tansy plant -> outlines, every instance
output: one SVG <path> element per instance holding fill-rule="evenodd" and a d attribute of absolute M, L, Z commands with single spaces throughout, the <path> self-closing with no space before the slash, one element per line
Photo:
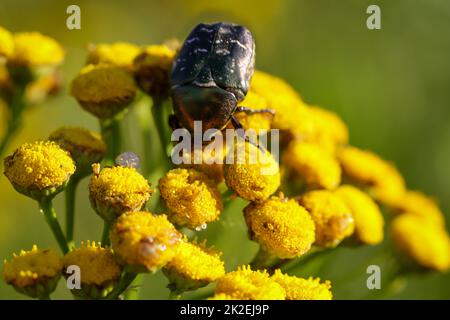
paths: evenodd
<path fill-rule="evenodd" d="M 195 159 L 200 151 L 200 162 L 185 162 L 175 166 L 169 159 L 171 144 L 168 116 L 171 111 L 169 74 L 179 48 L 178 42 L 172 41 L 164 44 L 140 46 L 123 42 L 88 45 L 86 64 L 70 83 L 70 93 L 83 109 L 98 119 L 100 134 L 83 128 L 63 126 L 39 140 L 21 145 L 4 158 L 4 174 L 16 191 L 36 201 L 61 251 L 34 246 L 28 251 L 21 251 L 5 261 L 2 278 L 19 292 L 33 298 L 48 299 L 62 277 L 70 281 L 74 265 L 80 269 L 79 287 L 69 287 L 76 299 L 137 299 L 142 280 L 160 271 L 166 276 L 171 299 L 180 299 L 188 291 L 197 291 L 195 298 L 222 299 L 332 300 L 332 282 L 307 276 L 303 278 L 295 276 L 307 262 L 340 246 L 357 247 L 378 245 L 384 240 L 385 224 L 399 269 L 386 280 L 388 284 L 406 273 L 429 271 L 446 272 L 450 267 L 450 241 L 442 213 L 434 199 L 420 192 L 408 190 L 402 175 L 394 165 L 372 152 L 350 145 L 347 126 L 334 112 L 306 104 L 295 90 L 284 80 L 259 70 L 254 72 L 247 95 L 240 105 L 255 110 L 273 110 L 269 113 L 237 112 L 236 117 L 245 129 L 280 130 L 280 163 L 264 148 L 249 140 L 241 140 L 208 154 L 203 152 L 208 146 L 196 147 L 182 154 L 183 159 Z M 20 124 L 24 110 L 37 98 L 44 99 L 58 88 L 57 67 L 64 59 L 64 51 L 56 41 L 38 33 L 11 33 L 0 26 L 0 105 L 7 109 L 8 125 L 0 146 L 1 154 Z M 260 247 L 255 256 L 245 257 L 247 264 L 231 269 L 220 251 L 212 246 L 215 241 L 196 241 L 209 224 L 221 224 L 237 206 L 238 197 L 246 205 L 241 208 L 249 239 Z M 89 201 L 93 210 L 104 222 L 104 231 L 78 244 L 74 240 L 75 196 L 80 180 L 88 178 Z M 123 143 L 121 128 L 125 118 L 137 115 L 144 147 L 141 154 Z M 52 202 L 61 192 L 65 192 L 65 229 L 61 227 Z M 235 149 L 243 147 L 242 162 L 236 161 Z M 256 162 L 248 161 L 252 154 L 258 155 Z M 227 222 L 221 230 L 234 225 Z M 240 255 L 239 246 L 232 254 Z M 148 146 L 149 140 L 160 144 Z"/>

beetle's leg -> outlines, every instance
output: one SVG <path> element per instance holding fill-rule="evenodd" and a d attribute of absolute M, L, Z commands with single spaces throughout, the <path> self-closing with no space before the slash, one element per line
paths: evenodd
<path fill-rule="evenodd" d="M 243 106 L 238 106 L 235 111 L 236 112 L 243 112 L 247 114 L 249 114 L 264 113 L 268 114 L 273 117 L 275 115 L 275 111 L 271 109 L 253 109 Z"/>
<path fill-rule="evenodd" d="M 231 122 L 233 126 L 237 131 L 237 136 L 242 139 L 243 139 L 247 142 L 257 147 L 262 151 L 265 152 L 265 150 L 262 146 L 258 144 L 247 136 L 244 131 L 245 131 L 242 125 L 238 119 L 233 115 L 232 117 L 231 115 Z"/>
<path fill-rule="evenodd" d="M 175 114 L 170 114 L 169 117 L 168 121 L 169 125 L 172 130 L 173 131 L 177 129 L 183 128 L 182 127 L 180 123 L 179 120 L 176 116 Z"/>

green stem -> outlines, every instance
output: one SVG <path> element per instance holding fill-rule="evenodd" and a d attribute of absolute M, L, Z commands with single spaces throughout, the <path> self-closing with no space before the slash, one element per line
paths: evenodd
<path fill-rule="evenodd" d="M 103 139 L 107 145 L 107 153 L 104 159 L 104 164 L 108 166 L 114 165 L 115 159 L 119 154 L 121 150 L 122 145 L 120 127 L 120 120 L 117 118 L 113 118 L 109 119 L 104 119 L 100 120 L 101 135 Z"/>
<path fill-rule="evenodd" d="M 64 254 L 68 252 L 69 248 L 65 237 L 59 223 L 57 219 L 56 213 L 53 207 L 52 200 L 46 198 L 39 202 L 40 208 L 44 215 L 47 223 L 51 229 L 58 243 L 60 248 Z"/>
<path fill-rule="evenodd" d="M 14 136 L 20 124 L 22 117 L 23 110 L 26 108 L 25 101 L 24 102 L 25 85 L 23 86 L 19 86 L 13 97 L 10 107 L 11 113 L 11 118 L 7 124 L 7 128 L 5 134 L 2 138 L 0 144 L 0 157 L 2 158 L 3 154 L 8 146 L 11 140 Z"/>
<path fill-rule="evenodd" d="M 319 257 L 330 251 L 330 249 L 328 248 L 323 248 L 313 247 L 307 254 L 295 260 L 281 260 L 279 264 L 274 265 L 273 268 L 277 268 L 282 269 L 283 273 L 287 273 L 301 266 L 305 265 L 314 259 Z"/>
<path fill-rule="evenodd" d="M 39 296 L 38 299 L 39 300 L 51 300 L 50 295 L 48 294 L 44 294 L 46 295 Z"/>
<path fill-rule="evenodd" d="M 137 274 L 131 272 L 125 271 L 120 280 L 116 288 L 106 297 L 104 298 L 107 300 L 116 300 L 119 296 L 121 294 L 130 286 L 137 276 Z"/>
<path fill-rule="evenodd" d="M 104 221 L 104 227 L 103 229 L 101 242 L 103 247 L 111 246 L 110 245 L 110 238 L 109 236 L 111 224 L 108 222 Z"/>
<path fill-rule="evenodd" d="M 151 133 L 152 135 L 151 129 L 147 126 L 141 128 L 142 139 L 143 147 L 143 172 L 145 177 L 148 177 L 153 167 L 152 162 L 152 158 L 150 155 L 152 151 L 153 146 L 151 138 Z"/>
<path fill-rule="evenodd" d="M 197 295 L 191 296 L 187 299 L 189 300 L 203 300 L 208 298 L 214 295 L 214 291 L 213 289 L 209 289 L 202 292 L 195 294 Z"/>
<path fill-rule="evenodd" d="M 265 250 L 261 247 L 260 248 L 258 252 L 254 258 L 250 263 L 250 266 L 254 269 L 265 269 L 275 264 L 279 259 L 271 255 Z"/>
<path fill-rule="evenodd" d="M 68 183 L 65 190 L 65 196 L 66 218 L 66 239 L 70 247 L 73 245 L 74 224 L 75 214 L 75 204 L 76 190 L 78 185 L 79 179 L 73 176 Z"/>
<path fill-rule="evenodd" d="M 160 143 L 161 148 L 163 152 L 162 164 L 165 171 L 169 169 L 170 165 L 168 159 L 170 155 L 168 150 L 171 142 L 170 136 L 168 128 L 168 120 L 165 115 L 163 101 L 157 99 L 153 99 L 153 105 L 151 109 L 152 114 L 154 123 L 157 130 L 158 136 Z"/>
<path fill-rule="evenodd" d="M 221 194 L 223 204 L 225 205 L 232 201 L 234 198 L 236 194 L 235 194 L 234 190 L 233 190 L 229 188 Z"/>
<path fill-rule="evenodd" d="M 171 300 L 180 300 L 181 298 L 181 294 L 176 291 L 172 291 L 172 289 L 169 293 L 168 299 Z"/>
<path fill-rule="evenodd" d="M 140 289 L 142 285 L 143 281 L 143 277 L 142 274 L 138 274 L 131 284 L 131 288 L 124 293 L 124 299 L 127 300 L 138 300 L 139 298 L 140 293 Z"/>

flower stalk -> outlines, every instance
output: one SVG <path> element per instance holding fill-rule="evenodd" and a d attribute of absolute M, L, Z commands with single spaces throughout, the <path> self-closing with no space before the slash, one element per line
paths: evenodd
<path fill-rule="evenodd" d="M 101 242 L 103 246 L 110 246 L 110 235 L 111 223 L 105 220 L 104 222 L 104 226 L 103 228 Z"/>
<path fill-rule="evenodd" d="M 40 209 L 44 215 L 45 219 L 51 230 L 55 238 L 56 239 L 61 250 L 64 254 L 69 252 L 69 247 L 66 239 L 58 221 L 55 209 L 54 208 L 51 199 L 45 198 L 39 202 Z"/>
<path fill-rule="evenodd" d="M 117 300 L 122 293 L 130 286 L 137 276 L 139 274 L 125 270 L 117 286 L 105 299 L 106 300 Z"/>
<path fill-rule="evenodd" d="M 76 192 L 79 181 L 79 178 L 73 177 L 69 181 L 66 187 L 65 192 L 65 197 L 66 219 L 66 239 L 69 245 L 69 247 L 73 247 L 74 233 L 75 207 Z"/>
<path fill-rule="evenodd" d="M 107 144 L 107 153 L 103 160 L 105 165 L 108 166 L 114 165 L 114 160 L 119 154 L 121 149 L 122 143 L 120 124 L 120 120 L 116 117 L 112 118 L 106 119 L 99 119 L 100 125 L 101 133 L 103 141 Z"/>
<path fill-rule="evenodd" d="M 2 138 L 0 144 L 0 156 L 2 156 L 16 132 L 21 122 L 23 112 L 26 107 L 24 96 L 25 92 L 25 85 L 19 85 L 17 89 L 13 96 L 10 108 L 11 110 L 11 118 L 8 122 L 5 134 Z"/>

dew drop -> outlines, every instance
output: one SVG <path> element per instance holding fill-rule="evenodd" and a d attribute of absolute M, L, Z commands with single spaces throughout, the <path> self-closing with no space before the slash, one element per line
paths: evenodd
<path fill-rule="evenodd" d="M 115 161 L 116 165 L 126 167 L 131 167 L 137 169 L 140 167 L 140 159 L 138 155 L 136 153 L 132 152 L 123 152 L 116 157 Z"/>

